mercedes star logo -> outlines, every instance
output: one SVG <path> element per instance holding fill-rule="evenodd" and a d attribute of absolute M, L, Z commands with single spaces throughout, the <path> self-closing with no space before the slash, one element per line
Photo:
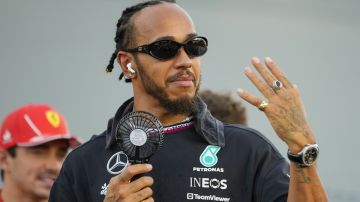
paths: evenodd
<path fill-rule="evenodd" d="M 128 163 L 128 159 L 127 155 L 120 151 L 111 156 L 107 163 L 107 171 L 111 174 L 112 174 L 116 175 L 120 173 L 127 167 Z"/>

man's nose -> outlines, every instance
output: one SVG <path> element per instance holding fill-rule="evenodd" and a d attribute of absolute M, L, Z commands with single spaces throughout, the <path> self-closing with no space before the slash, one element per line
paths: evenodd
<path fill-rule="evenodd" d="M 181 47 L 177 55 L 176 56 L 175 61 L 176 59 L 175 67 L 178 68 L 190 68 L 192 65 L 192 61 L 191 59 L 186 52 L 184 48 L 185 47 Z"/>

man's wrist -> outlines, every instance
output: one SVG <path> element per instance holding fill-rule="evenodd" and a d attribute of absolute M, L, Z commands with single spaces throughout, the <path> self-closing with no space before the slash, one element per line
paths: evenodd
<path fill-rule="evenodd" d="M 290 151 L 288 151 L 287 155 L 290 161 L 294 162 L 300 167 L 308 167 L 314 164 L 316 161 L 319 154 L 319 146 L 316 144 L 308 144 L 304 146 L 304 147 L 301 151 L 297 153 L 293 153 Z"/>
<path fill-rule="evenodd" d="M 311 132 L 301 132 L 303 133 L 299 133 L 291 134 L 292 137 L 294 137 L 294 140 L 293 140 L 286 142 L 288 146 L 288 149 L 291 153 L 296 154 L 303 150 L 303 147 L 304 149 L 305 145 L 314 144 L 316 143 L 314 136 Z"/>

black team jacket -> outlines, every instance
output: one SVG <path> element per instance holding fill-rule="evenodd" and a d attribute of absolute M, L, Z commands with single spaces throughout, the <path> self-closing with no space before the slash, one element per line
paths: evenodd
<path fill-rule="evenodd" d="M 232 201 L 236 202 L 259 201 L 259 202 L 286 201 L 289 184 L 289 165 L 269 140 L 257 131 L 240 125 L 225 124 L 213 117 L 207 109 L 206 105 L 201 99 L 197 98 L 197 112 L 190 121 L 165 128 L 168 132 L 165 134 L 163 146 L 150 159 L 149 163 L 153 165 L 153 169 L 148 175 L 154 177 L 153 196 L 156 202 L 195 201 Z M 103 202 L 110 179 L 121 172 L 125 167 L 127 157 L 117 145 L 113 134 L 118 120 L 133 109 L 133 99 L 131 98 L 124 103 L 109 122 L 106 131 L 85 143 L 70 153 L 64 163 L 59 175 L 52 188 L 49 201 L 54 202 Z"/>

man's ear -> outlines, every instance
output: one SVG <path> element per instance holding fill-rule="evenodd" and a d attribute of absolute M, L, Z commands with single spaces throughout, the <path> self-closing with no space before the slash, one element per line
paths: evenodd
<path fill-rule="evenodd" d="M 133 55 L 127 52 L 121 51 L 119 51 L 117 55 L 117 62 L 119 63 L 121 70 L 124 74 L 125 76 L 129 77 L 129 76 L 134 74 L 134 72 L 130 70 L 134 70 L 133 66 L 134 62 L 134 58 Z M 129 64 L 132 64 L 131 69 L 128 68 Z"/>
<path fill-rule="evenodd" d="M 6 150 L 0 149 L 0 166 L 1 170 L 5 170 L 4 171 L 8 169 L 9 167 L 9 160 L 12 160 L 9 158 L 12 158 L 8 152 Z"/>

